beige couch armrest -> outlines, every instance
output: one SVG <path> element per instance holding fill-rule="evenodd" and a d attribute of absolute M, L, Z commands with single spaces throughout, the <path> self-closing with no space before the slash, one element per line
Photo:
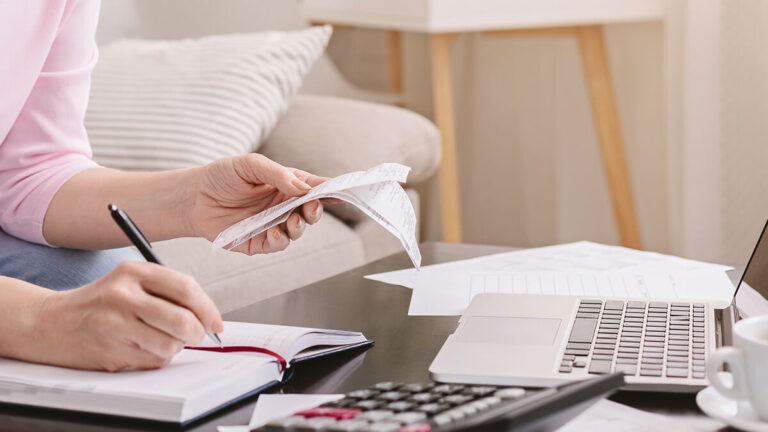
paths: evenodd
<path fill-rule="evenodd" d="M 412 167 L 407 183 L 419 183 L 435 173 L 441 159 L 439 131 L 430 121 L 416 113 L 396 107 L 333 97 L 299 95 L 259 151 L 279 163 L 320 175 L 332 177 L 346 172 L 363 170 L 384 162 L 396 162 Z"/>

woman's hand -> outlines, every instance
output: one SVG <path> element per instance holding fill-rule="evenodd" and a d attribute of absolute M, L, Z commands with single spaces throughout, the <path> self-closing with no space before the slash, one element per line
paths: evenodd
<path fill-rule="evenodd" d="M 313 187 L 328 179 L 313 175 L 300 170 L 287 168 L 259 154 L 249 154 L 244 156 L 220 159 L 203 167 L 190 216 L 192 231 L 212 241 L 222 231 L 233 224 L 293 197 L 304 195 Z M 233 250 L 251 255 L 281 251 L 287 247 L 291 240 L 296 240 L 302 235 L 307 224 L 313 224 L 318 221 L 323 211 L 322 204 L 317 200 L 306 203 L 289 217 L 287 221 L 264 232 L 239 245 Z"/>
<path fill-rule="evenodd" d="M 83 369 L 117 371 L 129 368 L 148 369 L 163 367 L 186 345 L 197 345 L 207 332 L 221 332 L 223 328 L 221 317 L 214 303 L 191 277 L 152 263 L 124 262 L 111 272 L 95 282 L 77 289 L 47 295 L 39 307 L 34 341 L 29 341 L 16 356 L 25 360 Z"/>

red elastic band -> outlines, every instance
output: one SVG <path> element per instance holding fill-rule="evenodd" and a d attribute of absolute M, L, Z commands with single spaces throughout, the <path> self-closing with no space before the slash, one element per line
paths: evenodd
<path fill-rule="evenodd" d="M 265 348 L 249 346 L 229 346 L 225 347 L 185 347 L 185 349 L 226 353 L 233 352 L 255 352 L 269 355 L 276 358 L 278 360 L 280 367 L 280 372 L 283 372 L 287 367 L 287 362 L 285 358 L 274 352 Z"/>

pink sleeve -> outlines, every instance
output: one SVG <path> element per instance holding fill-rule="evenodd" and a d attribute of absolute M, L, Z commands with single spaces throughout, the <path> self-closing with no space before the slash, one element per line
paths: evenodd
<path fill-rule="evenodd" d="M 91 159 L 91 151 L 83 122 L 89 94 L 90 74 L 97 58 L 94 36 L 98 15 L 98 0 L 70 1 L 45 1 L 25 0 L 21 2 L 10 2 L 17 15 L 0 18 L 0 26 L 11 25 L 10 31 L 17 31 L 14 38 L 3 40 L 2 44 L 24 44 L 24 49 L 10 49 L 11 53 L 22 54 L 9 60 L 17 66 L 12 70 L 0 70 L 0 87 L 9 87 L 8 103 L 0 105 L 0 116 L 5 120 L 15 117 L 3 138 L 4 126 L 0 123 L 0 228 L 9 234 L 36 243 L 47 244 L 43 236 L 42 226 L 49 204 L 60 187 L 74 175 L 96 165 Z M 13 106 L 14 97 L 20 102 Z M 6 88 L 0 88 L 0 93 L 6 92 Z M 9 82 L 4 75 L 11 75 Z"/>

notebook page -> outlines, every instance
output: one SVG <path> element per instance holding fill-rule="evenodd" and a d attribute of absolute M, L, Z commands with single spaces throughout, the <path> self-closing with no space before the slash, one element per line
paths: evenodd
<path fill-rule="evenodd" d="M 224 346 L 244 346 L 266 348 L 280 355 L 289 361 L 299 352 L 310 346 L 326 344 L 335 344 L 339 345 L 364 341 L 366 339 L 359 333 L 355 332 L 264 324 L 224 321 L 224 331 L 219 334 Z M 218 347 L 215 343 L 205 338 L 198 347 Z M 270 357 L 265 354 L 252 353 L 256 356 Z"/>
<path fill-rule="evenodd" d="M 182 350 L 166 367 L 153 370 L 137 370 L 117 372 L 87 371 L 30 363 L 9 359 L 0 358 L 0 387 L 5 383 L 14 383 L 37 387 L 52 388 L 64 392 L 70 391 L 91 393 L 148 397 L 154 400 L 180 401 L 185 400 L 197 394 L 206 393 L 223 381 L 246 374 L 252 375 L 262 370 L 264 383 L 279 379 L 278 367 L 274 359 L 239 355 L 229 355 L 191 350 Z"/>

